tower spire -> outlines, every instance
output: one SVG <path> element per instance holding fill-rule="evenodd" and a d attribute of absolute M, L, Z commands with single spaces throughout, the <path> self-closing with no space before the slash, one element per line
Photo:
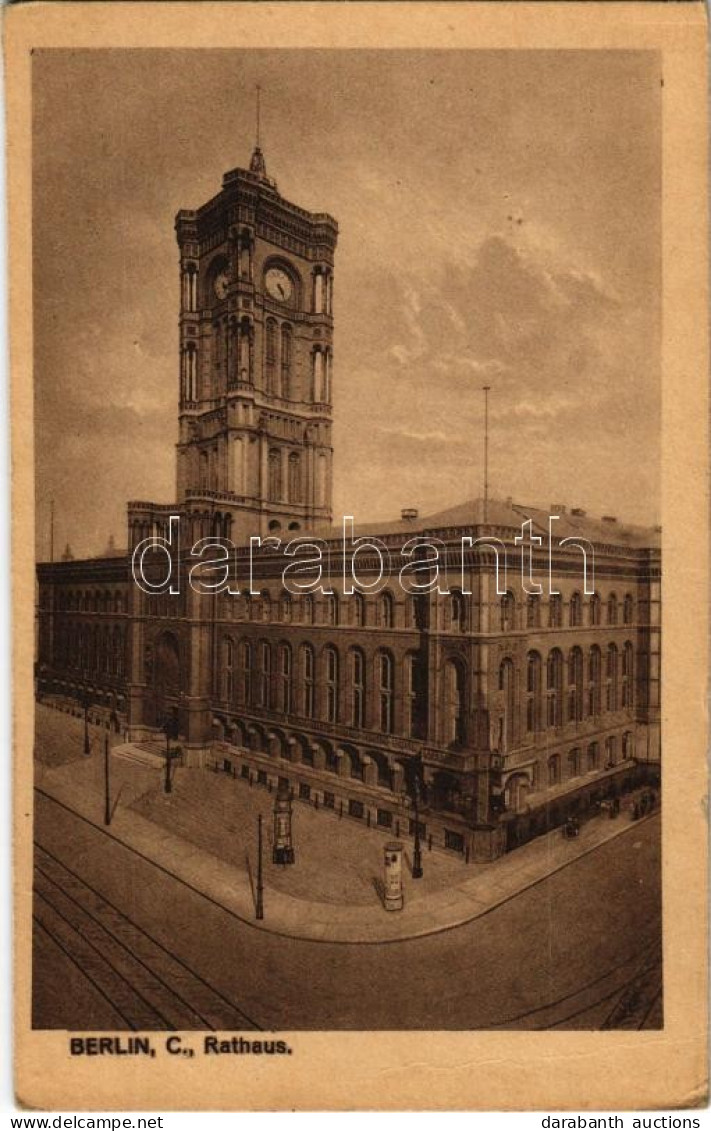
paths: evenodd
<path fill-rule="evenodd" d="M 262 180 L 268 180 L 266 170 L 266 166 L 263 154 L 261 148 L 261 87 L 258 83 L 256 86 L 256 137 L 255 146 L 250 163 L 250 171 L 255 174 Z"/>

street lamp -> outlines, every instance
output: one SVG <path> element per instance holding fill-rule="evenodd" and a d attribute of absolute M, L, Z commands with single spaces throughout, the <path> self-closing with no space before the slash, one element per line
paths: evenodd
<path fill-rule="evenodd" d="M 423 877 L 420 836 L 419 807 L 419 783 L 416 778 L 413 798 L 414 802 L 414 815 L 415 827 L 412 875 L 413 879 Z"/>
<path fill-rule="evenodd" d="M 405 767 L 407 788 L 413 803 L 414 815 L 414 842 L 412 875 L 413 879 L 422 878 L 423 874 L 421 849 L 419 811 L 420 794 L 424 792 L 424 774 L 421 754 L 416 754 L 407 760 Z"/>
<path fill-rule="evenodd" d="M 162 728 L 165 734 L 166 738 L 165 776 L 164 789 L 165 793 L 172 793 L 171 768 L 171 760 L 173 756 L 170 747 L 170 743 L 171 739 L 177 739 L 179 735 L 179 724 L 177 719 L 173 716 L 168 716 L 165 720 Z"/>
<path fill-rule="evenodd" d="M 109 826 L 111 822 L 110 787 L 110 755 L 109 734 L 105 735 L 104 753 L 105 773 L 105 804 L 104 825 Z"/>
<path fill-rule="evenodd" d="M 262 815 L 258 814 L 258 843 L 257 866 L 256 915 L 256 920 L 263 920 L 264 916 L 263 893 L 263 847 L 262 824 Z"/>
<path fill-rule="evenodd" d="M 87 688 L 85 686 L 80 693 L 79 698 L 79 703 L 84 712 L 84 755 L 90 756 L 90 746 L 88 726 L 88 710 L 91 704 L 92 700 Z"/>

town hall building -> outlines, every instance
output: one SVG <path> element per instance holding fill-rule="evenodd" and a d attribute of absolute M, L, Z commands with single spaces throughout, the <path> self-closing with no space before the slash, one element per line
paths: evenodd
<path fill-rule="evenodd" d="M 226 173 L 219 193 L 198 210 L 181 210 L 175 221 L 180 260 L 179 356 L 176 503 L 129 502 L 127 549 L 91 559 L 39 563 L 37 694 L 57 706 L 86 701 L 131 741 L 151 747 L 169 724 L 176 731 L 182 766 L 219 769 L 271 789 L 285 784 L 298 800 L 401 835 L 414 832 L 413 789 L 417 791 L 421 831 L 436 846 L 477 858 L 494 857 L 591 805 L 657 773 L 660 759 L 660 530 L 628 526 L 611 515 L 593 519 L 580 508 L 484 498 L 424 517 L 408 508 L 396 521 L 357 527 L 355 536 L 373 544 L 359 554 L 356 592 L 346 593 L 342 521 L 332 515 L 333 290 L 338 224 L 329 214 L 307 212 L 281 196 L 257 146 L 248 168 Z M 178 518 L 178 591 L 147 592 L 135 580 L 135 564 L 147 539 L 170 538 L 170 518 Z M 328 550 L 321 586 L 308 591 L 285 585 L 279 546 L 312 538 Z M 399 571 L 411 545 L 439 546 L 449 584 L 411 592 L 402 587 Z M 187 583 L 200 539 L 220 539 L 235 546 L 222 592 Z M 541 593 L 521 582 L 521 536 L 524 525 L 539 541 L 531 553 Z M 595 567 L 583 573 L 584 549 Z"/>

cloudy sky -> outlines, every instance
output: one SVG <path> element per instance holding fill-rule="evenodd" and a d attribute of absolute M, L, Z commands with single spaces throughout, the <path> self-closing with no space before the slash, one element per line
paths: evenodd
<path fill-rule="evenodd" d="M 655 52 L 519 51 L 53 51 L 34 54 L 34 252 L 38 545 L 47 554 L 49 499 L 55 499 L 57 548 L 69 540 L 76 554 L 101 551 L 111 533 L 124 545 L 126 499 L 173 499 L 177 379 L 178 256 L 172 225 L 178 208 L 195 208 L 219 191 L 224 171 L 248 163 L 254 139 L 254 86 L 263 87 L 263 143 L 269 171 L 284 196 L 307 209 L 332 213 L 340 224 L 335 293 L 335 514 L 386 520 L 407 504 L 434 511 L 482 492 L 483 384 L 490 384 L 490 474 L 492 493 L 529 503 L 568 503 L 635 521 L 658 522 L 660 421 L 660 60 Z"/>

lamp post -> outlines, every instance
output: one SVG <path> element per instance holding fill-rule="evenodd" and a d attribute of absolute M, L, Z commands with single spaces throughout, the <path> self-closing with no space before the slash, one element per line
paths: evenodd
<path fill-rule="evenodd" d="M 105 735 L 104 753 L 105 769 L 105 802 L 104 825 L 109 826 L 111 822 L 110 787 L 110 753 L 109 734 Z"/>
<path fill-rule="evenodd" d="M 260 813 L 258 816 L 258 842 L 257 865 L 256 913 L 256 920 L 263 920 L 264 916 L 263 895 L 263 873 L 262 869 L 263 863 L 262 859 L 263 853 L 262 830 L 262 817 Z"/>
<path fill-rule="evenodd" d="M 406 784 L 413 804 L 414 818 L 414 842 L 412 875 L 413 879 L 422 878 L 423 874 L 420 836 L 419 805 L 421 792 L 424 792 L 423 781 L 423 767 L 421 755 L 419 753 L 409 758 L 406 764 Z"/>
<path fill-rule="evenodd" d="M 419 781 L 415 778 L 413 795 L 414 805 L 414 819 L 415 825 L 412 875 L 413 879 L 422 878 L 423 874 L 420 837 L 419 806 Z"/>
<path fill-rule="evenodd" d="M 164 791 L 167 794 L 172 792 L 171 766 L 172 753 L 170 747 L 171 738 L 176 739 L 179 734 L 179 725 L 177 720 L 172 716 L 165 718 L 163 728 L 166 738 L 165 774 Z"/>
<path fill-rule="evenodd" d="M 79 701 L 80 705 L 83 709 L 84 713 L 84 755 L 90 756 L 90 745 L 88 727 L 88 710 L 91 703 L 91 699 L 88 690 L 85 686 L 80 694 Z"/>

